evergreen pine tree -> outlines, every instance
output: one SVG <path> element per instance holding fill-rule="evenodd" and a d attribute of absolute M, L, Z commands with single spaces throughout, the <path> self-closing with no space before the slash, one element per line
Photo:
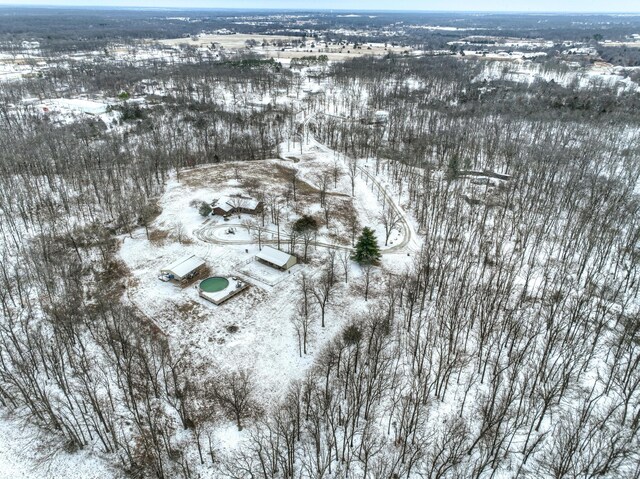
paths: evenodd
<path fill-rule="evenodd" d="M 371 228 L 364 227 L 356 245 L 356 249 L 352 258 L 359 264 L 373 264 L 377 263 L 381 256 L 376 236 Z"/>
<path fill-rule="evenodd" d="M 207 203 L 206 202 L 202 202 L 199 208 L 199 214 L 205 217 L 210 215 L 212 211 L 212 210 L 211 206 Z"/>

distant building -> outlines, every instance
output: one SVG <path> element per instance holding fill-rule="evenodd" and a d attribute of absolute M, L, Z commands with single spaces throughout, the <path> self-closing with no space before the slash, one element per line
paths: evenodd
<path fill-rule="evenodd" d="M 380 110 L 376 111 L 374 115 L 374 119 L 375 123 L 380 124 L 385 124 L 388 122 L 389 116 L 389 111 Z"/>
<path fill-rule="evenodd" d="M 297 258 L 294 256 L 269 246 L 264 246 L 260 252 L 256 255 L 256 259 L 263 263 L 280 270 L 287 270 L 297 263 Z"/>
<path fill-rule="evenodd" d="M 161 275 L 160 279 L 169 280 L 181 281 L 192 278 L 198 271 L 206 265 L 205 260 L 194 255 L 190 255 L 181 258 L 162 269 L 161 270 Z"/>
<path fill-rule="evenodd" d="M 213 214 L 216 215 L 223 216 L 234 213 L 257 214 L 262 212 L 263 208 L 263 203 L 250 197 L 234 196 L 229 197 L 223 197 L 217 200 L 212 207 Z"/>
<path fill-rule="evenodd" d="M 372 113 L 370 111 L 367 116 L 359 119 L 362 124 L 375 125 L 384 125 L 388 123 L 389 119 L 389 111 L 380 110 Z"/>

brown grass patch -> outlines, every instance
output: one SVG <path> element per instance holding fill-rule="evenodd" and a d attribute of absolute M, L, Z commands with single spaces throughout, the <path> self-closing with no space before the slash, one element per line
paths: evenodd
<path fill-rule="evenodd" d="M 229 163 L 219 164 L 209 165 L 181 172 L 179 174 L 179 181 L 185 185 L 191 187 L 208 187 L 213 186 L 217 183 L 226 183 L 234 177 L 233 169 Z"/>
<path fill-rule="evenodd" d="M 293 169 L 274 161 L 237 162 L 223 163 L 180 172 L 180 181 L 187 187 L 209 187 L 213 188 L 227 184 L 232 180 L 239 180 L 238 188 L 243 189 L 254 196 L 259 196 L 264 189 L 265 185 L 269 185 L 269 192 L 276 194 L 283 194 L 292 186 Z M 296 195 L 302 197 L 319 194 L 318 188 L 298 177 L 296 181 Z M 318 168 L 318 174 L 323 173 L 322 169 Z M 329 190 L 328 195 L 334 195 Z M 317 202 L 316 197 L 312 201 Z"/>
<path fill-rule="evenodd" d="M 169 236 L 169 231 L 160 229 L 149 229 L 149 241 L 155 246 L 162 246 L 166 241 Z"/>
<path fill-rule="evenodd" d="M 297 194 L 306 195 L 319 194 L 319 189 L 298 177 L 296 179 L 296 186 Z M 277 178 L 290 184 L 292 180 L 293 169 L 287 167 L 283 165 L 277 164 L 275 166 L 275 172 L 273 176 L 275 178 Z"/>
<path fill-rule="evenodd" d="M 193 315 L 195 311 L 199 306 L 200 305 L 196 302 L 190 299 L 190 301 L 177 304 L 176 305 L 176 310 L 182 315 Z"/>
<path fill-rule="evenodd" d="M 275 178 L 282 179 L 280 175 L 274 175 L 274 166 L 277 170 L 277 165 L 270 161 L 259 161 L 232 162 L 210 165 L 194 169 L 181 172 L 179 176 L 180 181 L 187 187 L 214 187 L 227 184 L 232 180 L 238 180 L 240 188 L 251 191 L 259 191 L 264 185 L 267 179 L 272 187 L 271 181 Z M 287 182 L 291 181 L 287 178 Z"/>
<path fill-rule="evenodd" d="M 190 245 L 194 244 L 194 242 L 191 238 L 183 236 L 178 242 L 183 245 Z"/>

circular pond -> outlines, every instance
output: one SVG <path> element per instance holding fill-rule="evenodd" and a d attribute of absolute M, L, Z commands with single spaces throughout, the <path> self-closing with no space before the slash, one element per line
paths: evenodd
<path fill-rule="evenodd" d="M 229 286 L 229 282 L 227 278 L 221 277 L 211 277 L 202 281 L 199 285 L 201 291 L 209 293 L 213 293 L 221 291 L 225 289 Z"/>

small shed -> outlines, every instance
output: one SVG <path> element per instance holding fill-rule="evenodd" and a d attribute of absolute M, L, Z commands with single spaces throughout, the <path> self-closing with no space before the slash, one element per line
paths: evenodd
<path fill-rule="evenodd" d="M 374 113 L 374 119 L 375 123 L 381 124 L 385 124 L 388 122 L 389 118 L 389 111 L 379 110 Z"/>
<path fill-rule="evenodd" d="M 162 269 L 161 270 L 161 274 L 166 276 L 170 279 L 180 281 L 193 277 L 198 271 L 200 269 L 206 265 L 205 260 L 194 255 L 190 255 L 181 258 Z"/>
<path fill-rule="evenodd" d="M 256 255 L 256 259 L 268 265 L 281 270 L 287 270 L 297 263 L 297 258 L 294 256 L 269 246 L 264 246 L 260 252 Z"/>

